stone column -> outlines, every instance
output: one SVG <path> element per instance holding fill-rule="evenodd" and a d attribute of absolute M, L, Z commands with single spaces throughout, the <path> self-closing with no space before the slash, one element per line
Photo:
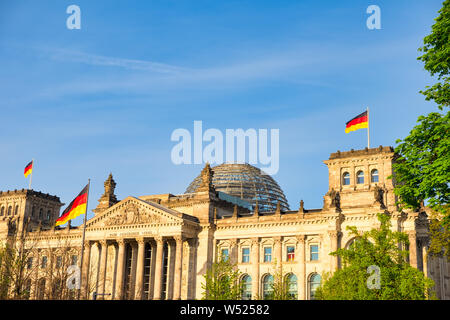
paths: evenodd
<path fill-rule="evenodd" d="M 256 299 L 259 295 L 259 289 L 260 283 L 259 279 L 260 277 L 259 273 L 260 253 L 260 249 L 259 238 L 252 238 L 251 241 L 251 252 L 252 274 L 252 299 Z"/>
<path fill-rule="evenodd" d="M 338 244 L 339 232 L 336 230 L 330 230 L 329 229 L 328 234 L 330 241 L 330 253 L 336 251 L 338 248 Z M 330 270 L 333 274 L 338 268 L 338 256 L 330 256 Z"/>
<path fill-rule="evenodd" d="M 410 244 L 409 245 L 409 257 L 410 265 L 415 268 L 417 268 L 417 245 L 416 232 L 414 231 L 410 231 L 409 233 L 408 231 L 408 236 Z"/>
<path fill-rule="evenodd" d="M 422 258 L 423 272 L 426 278 L 427 276 L 428 278 L 428 265 L 427 248 L 427 243 L 426 239 L 422 239 Z"/>
<path fill-rule="evenodd" d="M 124 273 L 125 251 L 125 241 L 122 239 L 118 239 L 120 240 L 117 240 L 118 245 L 117 264 L 116 284 L 115 291 L 115 299 L 120 301 L 123 297 L 123 292 L 124 278 L 123 280 Z"/>
<path fill-rule="evenodd" d="M 174 286 L 173 299 L 176 300 L 180 300 L 181 298 L 181 288 L 182 268 L 183 246 L 183 240 L 182 236 L 178 236 L 174 237 L 174 238 L 176 242 L 176 248 L 175 265 Z"/>
<path fill-rule="evenodd" d="M 306 300 L 306 292 L 307 288 L 306 283 L 306 271 L 305 250 L 305 239 L 306 239 L 305 235 L 299 235 L 297 238 L 298 242 L 298 246 L 299 254 L 298 258 L 299 272 L 298 290 L 299 290 L 298 294 L 299 300 Z"/>
<path fill-rule="evenodd" d="M 99 293 L 104 294 L 105 292 L 106 273 L 107 263 L 107 253 L 108 245 L 106 240 L 102 240 L 98 243 L 100 243 L 101 251 L 100 263 L 99 274 L 99 285 L 100 283 L 98 290 Z M 100 296 L 101 299 L 105 299 L 105 296 Z"/>
<path fill-rule="evenodd" d="M 145 245 L 146 244 L 144 238 L 138 238 L 136 240 L 138 244 L 137 264 L 136 269 L 136 274 L 135 295 L 135 299 L 138 300 L 142 300 L 143 292 L 144 273 Z"/>
<path fill-rule="evenodd" d="M 90 290 L 89 289 L 89 269 L 90 263 L 91 249 L 91 245 L 90 241 L 86 241 L 84 245 L 84 253 L 82 269 L 82 289 L 81 287 L 82 294 L 82 298 L 87 299 L 89 299 Z"/>
<path fill-rule="evenodd" d="M 161 298 L 162 275 L 163 261 L 163 255 L 164 241 L 162 237 L 158 237 L 160 238 L 155 238 L 156 244 L 157 242 L 156 255 L 155 275 L 154 284 L 154 292 L 153 299 L 156 300 L 160 300 Z"/>

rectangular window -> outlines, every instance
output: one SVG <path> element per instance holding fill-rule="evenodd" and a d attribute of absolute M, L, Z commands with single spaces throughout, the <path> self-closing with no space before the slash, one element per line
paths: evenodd
<path fill-rule="evenodd" d="M 293 246 L 288 246 L 287 249 L 287 261 L 294 261 L 295 255 L 295 247 Z"/>
<path fill-rule="evenodd" d="M 264 262 L 271 262 L 272 254 L 272 248 L 270 247 L 264 247 Z"/>
<path fill-rule="evenodd" d="M 44 256 L 42 258 L 41 264 L 41 268 L 46 268 L 47 266 L 47 258 L 48 257 Z"/>
<path fill-rule="evenodd" d="M 78 261 L 77 257 L 78 259 L 77 255 L 72 255 L 71 258 L 71 265 L 77 265 L 77 259 Z"/>
<path fill-rule="evenodd" d="M 319 260 L 319 246 L 317 245 L 311 245 L 310 248 L 310 259 L 311 261 L 315 261 Z"/>
<path fill-rule="evenodd" d="M 59 269 L 61 268 L 62 264 L 62 256 L 58 256 L 56 260 L 56 268 Z"/>
<path fill-rule="evenodd" d="M 249 263 L 250 261 L 250 248 L 242 248 L 242 262 L 245 263 Z"/>
<path fill-rule="evenodd" d="M 27 269 L 31 269 L 33 264 L 33 258 L 31 257 L 27 259 Z"/>
<path fill-rule="evenodd" d="M 223 261 L 228 261 L 229 257 L 229 251 L 226 247 L 226 249 L 222 249 L 221 252 L 221 257 Z"/>

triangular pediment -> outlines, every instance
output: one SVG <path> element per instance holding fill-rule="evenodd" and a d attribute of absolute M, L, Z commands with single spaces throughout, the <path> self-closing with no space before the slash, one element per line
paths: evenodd
<path fill-rule="evenodd" d="M 152 224 L 156 224 L 179 223 L 183 222 L 183 214 L 177 211 L 170 209 L 159 204 L 148 201 L 146 201 L 130 196 L 102 212 L 87 222 L 87 228 L 103 227 L 107 227 L 127 225 Z"/>

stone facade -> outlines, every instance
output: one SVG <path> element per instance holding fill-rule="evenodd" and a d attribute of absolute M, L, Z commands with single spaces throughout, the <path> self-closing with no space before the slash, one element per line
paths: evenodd
<path fill-rule="evenodd" d="M 46 299 L 46 278 L 64 250 L 73 263 L 81 264 L 81 298 L 90 298 L 95 291 L 103 299 L 201 299 L 203 275 L 219 255 L 227 254 L 243 273 L 242 281 L 246 281 L 245 298 L 262 298 L 267 292 L 267 283 L 278 267 L 294 281 L 289 293 L 300 299 L 311 299 L 321 276 L 340 267 L 339 259 L 328 254 L 333 251 L 349 245 L 353 240 L 345 228 L 352 225 L 363 231 L 378 226 L 377 213 L 384 212 L 392 216 L 393 229 L 408 233 L 410 241 L 410 263 L 436 281 L 435 290 L 439 299 L 450 299 L 450 264 L 444 259 L 426 259 L 428 239 L 428 220 L 426 212 L 398 211 L 393 190 L 395 181 L 389 178 L 395 156 L 392 147 L 379 148 L 333 153 L 325 162 L 329 171 L 329 190 L 325 193 L 323 209 L 306 209 L 302 200 L 298 210 L 282 211 L 279 205 L 274 212 L 260 213 L 257 206 L 254 212 L 218 197 L 211 180 L 211 169 L 208 164 L 202 171 L 202 184 L 195 193 L 178 195 L 166 194 L 131 197 L 118 201 L 113 191 L 116 185 L 111 174 L 105 182 L 105 192 L 100 199 L 93 218 L 87 221 L 84 246 L 81 251 L 82 227 L 53 227 L 62 205 L 58 198 L 30 190 L 0 192 L 0 240 L 25 239 L 25 246 L 34 251 L 31 263 L 38 265 L 30 283 L 31 299 Z"/>

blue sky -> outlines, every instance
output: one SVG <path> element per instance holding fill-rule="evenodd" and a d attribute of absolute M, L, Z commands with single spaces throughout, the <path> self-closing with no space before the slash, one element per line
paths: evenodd
<path fill-rule="evenodd" d="M 406 136 L 420 115 L 436 109 L 417 92 L 433 81 L 416 58 L 423 39 L 429 31 L 443 0 L 349 1 L 178 1 L 20 1 L 5 0 L 0 3 L 0 155 L 0 190 L 28 188 L 28 181 L 23 176 L 23 167 L 34 157 L 33 189 L 56 195 L 67 205 L 91 178 L 90 209 L 94 208 L 103 191 L 103 182 L 111 171 L 117 183 L 116 193 L 119 198 L 159 193 L 183 193 L 203 165 L 174 165 L 169 155 L 175 143 L 170 140 L 171 132 L 180 127 L 193 132 L 193 120 L 202 120 L 204 129 L 280 129 L 280 170 L 274 176 L 287 196 L 291 209 L 296 209 L 300 200 L 304 199 L 306 208 L 320 208 L 328 186 L 328 171 L 322 161 L 337 150 L 361 149 L 367 146 L 366 129 L 344 134 L 345 122 L 371 106 L 371 146 L 395 145 L 395 140 Z M 67 8 L 72 3 L 81 8 L 81 30 L 66 29 Z M 381 8 L 381 30 L 368 30 L 366 8 L 373 3 Z M 73 224 L 80 224 L 81 216 Z"/>

